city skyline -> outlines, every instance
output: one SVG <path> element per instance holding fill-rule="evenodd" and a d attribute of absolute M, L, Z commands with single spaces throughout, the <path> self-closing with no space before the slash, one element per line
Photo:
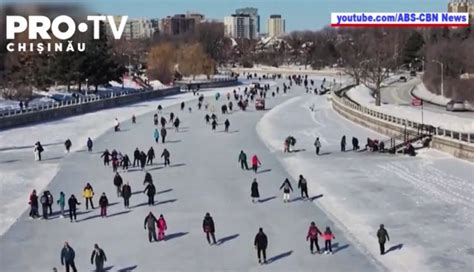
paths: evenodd
<path fill-rule="evenodd" d="M 257 8 L 261 19 L 260 24 L 261 33 L 267 31 L 267 20 L 271 14 L 281 14 L 286 21 L 286 32 L 298 30 L 317 30 L 329 25 L 331 12 L 363 12 L 420 11 L 440 12 L 447 11 L 448 0 L 435 0 L 431 1 L 419 0 L 401 0 L 396 2 L 388 0 L 295 0 L 291 1 L 285 0 L 256 0 L 252 1 L 208 0 L 110 0 L 97 1 L 93 0 L 67 0 L 63 1 L 51 0 L 32 1 L 28 0 L 4 0 L 5 4 L 43 3 L 48 4 L 81 4 L 90 11 L 112 15 L 126 15 L 132 18 L 160 19 L 175 14 L 183 14 L 187 12 L 195 12 L 203 14 L 207 19 L 216 20 L 223 22 L 224 18 L 234 13 L 236 9 L 248 7 Z"/>

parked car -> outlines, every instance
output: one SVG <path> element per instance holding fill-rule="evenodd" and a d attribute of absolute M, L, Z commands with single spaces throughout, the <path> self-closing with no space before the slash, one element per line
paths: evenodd
<path fill-rule="evenodd" d="M 263 99 L 256 99 L 255 106 L 256 110 L 265 110 L 265 100 Z"/>
<path fill-rule="evenodd" d="M 464 101 L 456 100 L 452 100 L 447 103 L 446 108 L 447 111 L 465 111 L 466 109 L 466 107 Z"/>

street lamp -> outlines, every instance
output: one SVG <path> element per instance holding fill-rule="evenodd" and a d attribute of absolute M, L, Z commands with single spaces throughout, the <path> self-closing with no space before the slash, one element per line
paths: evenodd
<path fill-rule="evenodd" d="M 441 94 L 444 98 L 444 64 L 441 62 L 437 60 L 432 60 L 432 62 L 434 62 L 440 65 L 441 67 Z"/>
<path fill-rule="evenodd" d="M 89 87 L 88 81 L 88 78 L 85 79 L 86 83 L 86 90 L 85 94 L 87 97 L 88 93 Z"/>

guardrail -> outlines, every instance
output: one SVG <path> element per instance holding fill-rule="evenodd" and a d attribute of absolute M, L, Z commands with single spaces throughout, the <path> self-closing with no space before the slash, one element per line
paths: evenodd
<path fill-rule="evenodd" d="M 383 113 L 377 111 L 355 103 L 344 97 L 339 97 L 333 93 L 332 98 L 334 102 L 366 115 L 370 116 L 373 118 L 399 126 L 405 128 L 417 130 L 425 129 L 428 127 L 432 127 L 432 132 L 434 136 L 442 137 L 448 139 L 461 143 L 474 144 L 474 133 L 469 133 L 443 129 L 439 127 L 435 127 L 428 124 L 421 124 L 417 122 Z"/>

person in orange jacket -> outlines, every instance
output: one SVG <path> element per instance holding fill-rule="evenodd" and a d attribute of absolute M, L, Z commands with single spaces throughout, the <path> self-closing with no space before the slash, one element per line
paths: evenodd
<path fill-rule="evenodd" d="M 158 232 L 158 241 L 163 240 L 164 240 L 165 236 L 165 232 L 167 229 L 167 225 L 165 220 L 162 214 L 160 214 L 160 216 L 157 222 Z"/>

